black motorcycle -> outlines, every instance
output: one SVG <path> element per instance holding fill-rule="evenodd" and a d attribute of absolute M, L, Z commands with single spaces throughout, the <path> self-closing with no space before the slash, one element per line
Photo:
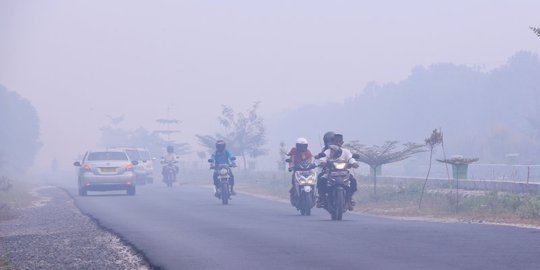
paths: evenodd
<path fill-rule="evenodd" d="M 216 197 L 221 200 L 223 205 L 227 205 L 231 197 L 231 182 L 232 174 L 231 169 L 235 165 L 221 164 L 215 165 L 211 164 L 211 169 L 214 169 L 217 174 L 218 183 L 219 183 L 218 189 L 216 193 Z M 210 159 L 209 158 L 208 162 L 213 164 L 214 160 Z"/>
<path fill-rule="evenodd" d="M 328 194 L 327 203 L 325 208 L 331 215 L 332 220 L 342 220 L 342 216 L 347 210 L 349 201 L 345 198 L 347 198 L 347 190 L 349 190 L 351 185 L 350 172 L 351 164 L 345 161 L 337 160 L 328 162 L 329 168 L 327 178 L 327 186 Z"/>
<path fill-rule="evenodd" d="M 353 165 L 344 160 L 337 159 L 327 161 L 325 168 L 326 168 L 324 177 L 327 183 L 327 202 L 324 208 L 330 213 L 332 220 L 342 220 L 343 213 L 345 213 L 349 208 L 350 200 L 347 199 L 347 194 L 351 187 L 351 174 L 349 169 L 351 169 Z M 326 156 L 323 152 L 315 158 L 320 158 Z M 354 154 L 353 158 L 358 158 L 358 154 Z"/>
<path fill-rule="evenodd" d="M 311 210 L 315 204 L 315 189 L 317 178 L 317 174 L 314 169 L 318 166 L 310 162 L 303 162 L 305 163 L 298 164 L 293 167 L 293 187 L 291 195 L 291 203 L 301 214 L 307 216 L 311 215 Z M 291 162 L 291 160 L 287 158 L 286 162 Z"/>

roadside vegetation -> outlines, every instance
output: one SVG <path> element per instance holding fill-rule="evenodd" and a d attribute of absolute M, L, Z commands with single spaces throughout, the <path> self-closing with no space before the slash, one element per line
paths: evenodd
<path fill-rule="evenodd" d="M 35 199 L 35 197 L 31 195 L 32 184 L 21 181 L 14 181 L 10 178 L 5 176 L 0 176 L 0 221 L 11 219 L 16 217 L 18 208 L 30 206 Z"/>
<path fill-rule="evenodd" d="M 35 187 L 34 184 L 21 181 L 12 181 L 11 178 L 0 176 L 0 221 L 1 221 L 13 218 L 17 216 L 17 209 L 26 207 L 31 206 L 36 199 L 36 197 L 32 195 L 32 191 Z"/>
<path fill-rule="evenodd" d="M 492 191 L 474 191 L 460 189 L 457 195 L 455 188 L 450 184 L 446 187 L 427 186 L 423 198 L 422 208 L 418 207 L 423 187 L 423 181 L 415 181 L 403 184 L 390 184 L 380 181 L 377 188 L 377 196 L 373 192 L 373 183 L 371 178 L 367 176 L 358 177 L 359 187 L 355 197 L 356 204 L 355 211 L 368 214 L 419 219 L 425 218 L 466 222 L 519 224 L 525 225 L 540 226 L 540 194 L 512 193 Z M 276 171 L 240 171 L 235 172 L 237 191 L 272 197 L 283 200 L 288 200 L 291 178 L 291 173 Z M 201 173 L 192 175 L 187 182 L 181 179 L 181 183 L 212 185 L 210 172 L 206 175 Z"/>

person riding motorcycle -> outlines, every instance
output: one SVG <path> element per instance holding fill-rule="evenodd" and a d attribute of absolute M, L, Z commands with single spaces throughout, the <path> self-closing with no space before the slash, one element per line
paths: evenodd
<path fill-rule="evenodd" d="M 288 169 L 289 172 L 293 171 L 296 166 L 303 163 L 308 162 L 313 162 L 313 157 L 312 153 L 308 149 L 308 142 L 305 138 L 299 137 L 296 141 L 295 147 L 292 147 L 288 154 L 287 154 L 290 158 Z M 294 190 L 294 173 L 291 180 L 291 189 L 289 190 L 291 198 L 291 200 L 295 193 Z"/>
<path fill-rule="evenodd" d="M 355 203 L 355 202 L 352 197 L 353 195 L 357 190 L 357 181 L 354 177 L 353 174 L 350 174 L 350 180 L 351 182 L 350 191 L 348 195 L 348 200 L 349 198 L 351 208 L 354 207 Z M 335 134 L 334 137 L 334 143 L 340 147 L 342 147 L 344 143 L 343 136 L 342 134 Z M 354 209 L 350 209 L 351 211 Z"/>
<path fill-rule="evenodd" d="M 235 159 L 231 152 L 226 149 L 226 143 L 222 140 L 218 140 L 215 145 L 216 151 L 212 154 L 211 158 L 213 161 L 211 168 L 213 168 L 216 166 L 224 164 L 228 165 L 231 167 L 235 167 L 236 165 L 234 161 Z M 216 170 L 213 174 L 213 179 L 217 196 L 220 183 L 218 181 L 218 171 Z M 231 170 L 229 170 L 230 176 L 230 181 L 231 195 L 236 195 L 234 188 L 234 176 Z"/>
<path fill-rule="evenodd" d="M 324 152 L 325 156 L 320 159 L 321 163 L 320 165 L 324 168 L 328 162 L 328 161 L 341 160 L 348 162 L 353 168 L 358 168 L 359 166 L 358 162 L 353 158 L 353 154 L 348 149 L 340 147 L 341 146 L 337 143 L 333 145 L 330 145 L 328 149 Z M 357 184 L 355 179 L 350 174 L 350 179 L 351 183 L 350 187 L 347 191 L 347 199 L 349 202 L 349 210 L 353 211 L 354 203 L 352 197 L 356 189 Z M 319 196 L 322 198 L 323 206 L 326 204 L 327 190 L 326 188 L 323 194 L 319 189 Z M 323 178 L 326 184 L 326 178 L 328 175 L 327 173 Z"/>
<path fill-rule="evenodd" d="M 327 172 L 327 169 L 323 167 L 322 172 L 318 175 L 317 184 L 318 195 L 316 204 L 318 208 L 323 208 L 326 203 L 327 184 L 325 176 Z M 334 139 L 335 133 L 332 131 L 327 131 L 323 136 L 323 140 L 324 146 L 320 153 L 314 157 L 318 159 L 321 158 L 325 151 L 329 149 L 330 145 L 335 144 Z"/>
<path fill-rule="evenodd" d="M 168 145 L 166 149 L 166 153 L 162 158 L 161 162 L 160 162 L 162 165 L 162 170 L 163 179 L 165 179 L 165 171 L 166 167 L 164 166 L 163 165 L 170 164 L 174 164 L 174 167 L 175 175 L 178 174 L 179 169 L 177 165 L 174 163 L 177 163 L 177 157 L 175 153 L 174 152 L 174 148 L 172 145 Z"/>

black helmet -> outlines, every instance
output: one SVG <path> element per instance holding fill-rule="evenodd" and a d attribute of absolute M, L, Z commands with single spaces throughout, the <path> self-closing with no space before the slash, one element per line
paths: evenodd
<path fill-rule="evenodd" d="M 225 141 L 221 140 L 217 140 L 216 143 L 216 150 L 220 152 L 224 150 L 226 146 L 226 145 Z"/>
<path fill-rule="evenodd" d="M 339 144 L 337 145 L 342 146 L 344 142 L 343 139 L 343 135 L 341 134 L 335 134 L 334 137 L 334 143 Z"/>
<path fill-rule="evenodd" d="M 335 133 L 331 131 L 327 132 L 326 132 L 323 137 L 323 141 L 326 148 L 327 147 L 332 144 L 334 144 L 334 139 Z"/>
<path fill-rule="evenodd" d="M 172 145 L 168 145 L 170 146 L 167 146 L 167 152 L 169 153 L 173 153 L 174 151 L 174 147 Z"/>

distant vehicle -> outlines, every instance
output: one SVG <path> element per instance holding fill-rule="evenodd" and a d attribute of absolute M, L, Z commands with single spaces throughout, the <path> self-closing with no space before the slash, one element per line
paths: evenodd
<path fill-rule="evenodd" d="M 165 182 L 167 186 L 168 187 L 172 187 L 173 183 L 176 182 L 176 171 L 177 171 L 176 167 L 176 163 L 178 163 L 178 161 L 174 160 L 176 161 L 169 161 L 165 162 L 165 161 L 162 162 L 163 170 L 163 182 Z"/>
<path fill-rule="evenodd" d="M 136 180 L 137 184 L 153 183 L 153 174 L 154 170 L 153 169 L 152 158 L 151 158 L 148 150 L 144 148 L 126 147 L 118 147 L 119 149 L 123 149 L 127 154 L 130 160 L 135 160 L 139 162 L 134 168 L 134 172 L 136 176 Z"/>
<path fill-rule="evenodd" d="M 135 195 L 136 191 L 136 176 L 134 172 L 134 167 L 138 165 L 138 160 L 131 160 L 125 151 L 121 149 L 99 149 L 87 151 L 81 162 L 77 161 L 73 165 L 79 167 L 78 178 L 78 187 L 80 196 L 87 196 L 87 191 L 99 191 L 122 190 L 126 190 L 128 195 Z"/>
<path fill-rule="evenodd" d="M 156 158 L 152 158 L 148 149 L 144 148 L 137 148 L 137 152 L 138 151 L 141 158 L 142 163 L 144 167 L 144 168 L 146 183 L 153 183 L 154 181 L 154 167 L 153 162 Z"/>

